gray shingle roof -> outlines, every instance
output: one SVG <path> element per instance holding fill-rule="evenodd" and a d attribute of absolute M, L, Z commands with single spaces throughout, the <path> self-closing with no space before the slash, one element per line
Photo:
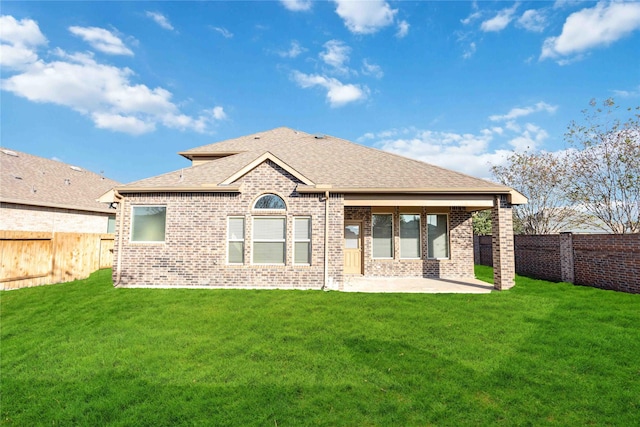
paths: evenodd
<path fill-rule="evenodd" d="M 102 194 L 119 185 L 119 183 L 78 167 L 52 160 L 5 148 L 0 148 L 0 201 L 38 206 L 47 206 L 98 212 L 115 212 L 108 209 L 108 205 L 96 201 Z"/>
<path fill-rule="evenodd" d="M 421 189 L 431 191 L 489 191 L 504 192 L 507 187 L 419 161 L 364 146 L 342 139 L 330 136 L 320 136 L 282 127 L 271 130 L 190 149 L 179 154 L 191 159 L 208 156 L 222 156 L 217 159 L 196 166 L 135 182 L 121 188 L 177 188 L 198 187 L 204 185 L 219 185 L 226 179 L 266 153 L 270 153 L 317 185 L 330 186 L 335 189 L 373 189 L 396 191 L 407 191 L 411 189 Z"/>

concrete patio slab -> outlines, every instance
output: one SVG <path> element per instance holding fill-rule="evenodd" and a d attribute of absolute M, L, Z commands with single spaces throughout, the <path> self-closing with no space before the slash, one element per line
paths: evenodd
<path fill-rule="evenodd" d="M 493 289 L 493 285 L 476 279 L 442 279 L 395 277 L 371 277 L 354 276 L 346 278 L 343 291 L 348 292 L 385 293 L 462 293 L 473 294 L 490 293 Z"/>

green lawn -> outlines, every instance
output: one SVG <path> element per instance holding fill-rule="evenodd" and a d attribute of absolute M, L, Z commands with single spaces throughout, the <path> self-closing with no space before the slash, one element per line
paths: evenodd
<path fill-rule="evenodd" d="M 317 425 L 335 426 L 518 425 L 638 425 L 640 417 L 640 296 L 519 278 L 513 290 L 480 295 L 442 294 L 359 294 L 311 291 L 188 290 L 113 289 L 109 270 L 103 270 L 82 281 L 1 293 L 1 423 L 6 425 L 167 426 L 183 425 L 276 426 Z M 491 270 L 478 266 L 478 277 L 491 278 Z"/>

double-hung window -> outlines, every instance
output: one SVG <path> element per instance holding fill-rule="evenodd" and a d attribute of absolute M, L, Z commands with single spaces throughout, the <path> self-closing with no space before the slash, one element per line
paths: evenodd
<path fill-rule="evenodd" d="M 131 242 L 140 242 L 159 243 L 165 241 L 166 215 L 166 206 L 132 206 Z"/>
<path fill-rule="evenodd" d="M 253 249 L 252 251 L 254 264 L 285 264 L 286 250 L 286 217 L 253 217 Z"/>
<path fill-rule="evenodd" d="M 245 221 L 244 217 L 228 217 L 228 234 L 227 238 L 228 242 L 228 264 L 244 264 L 244 249 Z"/>
<path fill-rule="evenodd" d="M 394 258 L 393 237 L 393 214 L 372 214 L 372 235 L 373 245 L 372 252 L 373 258 Z"/>
<path fill-rule="evenodd" d="M 429 214 L 427 217 L 427 234 L 428 258 L 437 259 L 449 258 L 449 249 L 448 222 L 448 216 L 444 214 Z"/>
<path fill-rule="evenodd" d="M 421 256 L 420 222 L 420 214 L 400 214 L 400 258 L 409 259 L 419 259 Z"/>
<path fill-rule="evenodd" d="M 303 264 L 307 265 L 311 264 L 311 217 L 295 217 L 294 220 L 294 264 Z"/>

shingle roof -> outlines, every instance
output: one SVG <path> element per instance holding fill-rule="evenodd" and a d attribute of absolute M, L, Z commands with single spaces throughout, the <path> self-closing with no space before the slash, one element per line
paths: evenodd
<path fill-rule="evenodd" d="M 139 181 L 120 188 L 180 188 L 219 185 L 226 179 L 267 153 L 272 155 L 319 186 L 330 186 L 335 189 L 373 189 L 395 191 L 408 191 L 412 189 L 421 189 L 427 191 L 486 191 L 505 192 L 507 187 L 429 164 L 354 143 L 343 139 L 324 135 L 320 136 L 282 127 L 271 130 L 190 149 L 179 154 L 191 159 L 220 156 L 220 158 L 192 167 Z"/>
<path fill-rule="evenodd" d="M 0 201 L 39 206 L 57 207 L 97 212 L 112 212 L 105 203 L 100 203 L 95 200 L 109 190 L 119 185 L 119 183 L 78 167 L 52 160 L 5 148 L 0 148 Z"/>

